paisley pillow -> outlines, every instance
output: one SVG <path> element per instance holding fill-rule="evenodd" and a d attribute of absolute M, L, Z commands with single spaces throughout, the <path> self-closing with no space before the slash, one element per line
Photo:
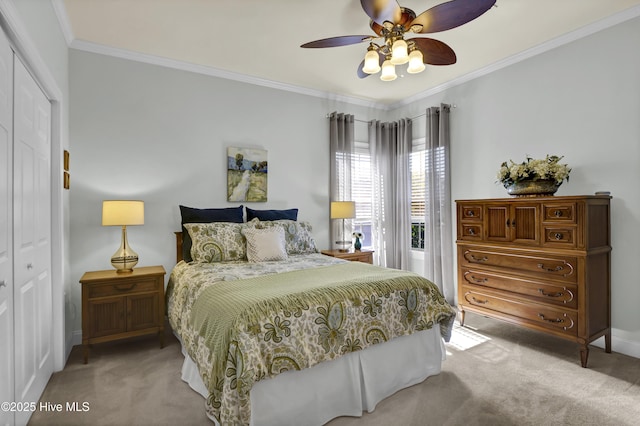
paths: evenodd
<path fill-rule="evenodd" d="M 308 222 L 301 222 L 290 220 L 261 221 L 257 217 L 244 225 L 265 229 L 275 227 L 283 229 L 285 234 L 286 250 L 288 255 L 297 254 L 302 254 L 317 253 L 318 251 L 315 241 L 312 234 L 312 225 Z"/>
<path fill-rule="evenodd" d="M 214 222 L 212 223 L 188 223 L 184 224 L 192 240 L 192 244 L 190 253 L 193 261 L 201 263 L 207 263 L 237 260 L 246 260 L 246 248 L 245 239 L 241 232 L 243 224 L 239 223 L 223 222 Z"/>

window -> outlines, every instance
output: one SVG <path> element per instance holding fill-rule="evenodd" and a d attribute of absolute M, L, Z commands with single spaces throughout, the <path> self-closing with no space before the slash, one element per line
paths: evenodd
<path fill-rule="evenodd" d="M 356 218 L 354 222 L 354 230 L 364 234 L 363 248 L 371 248 L 372 242 L 372 235 L 371 231 L 372 223 L 372 197 L 371 160 L 369 150 L 368 142 L 360 142 L 356 141 L 354 148 L 354 155 L 352 159 L 351 184 L 352 196 L 352 200 L 356 202 Z"/>
<path fill-rule="evenodd" d="M 425 217 L 428 205 L 428 201 L 425 196 L 427 191 L 444 191 L 444 188 L 431 188 L 429 182 L 445 182 L 445 152 L 443 147 L 439 147 L 434 151 L 427 151 L 425 145 L 425 139 L 418 139 L 413 141 L 412 153 L 410 158 L 411 178 L 411 210 L 412 224 L 411 228 L 412 244 L 413 249 L 424 250 L 425 226 Z M 427 179 L 431 174 L 431 163 L 435 168 L 434 172 L 437 177 L 436 179 Z M 433 162 L 429 155 L 434 155 Z"/>
<path fill-rule="evenodd" d="M 426 165 L 425 160 L 426 153 L 424 139 L 413 140 L 412 153 L 410 159 L 411 185 L 411 239 L 412 249 L 424 250 L 425 211 L 425 169 Z"/>

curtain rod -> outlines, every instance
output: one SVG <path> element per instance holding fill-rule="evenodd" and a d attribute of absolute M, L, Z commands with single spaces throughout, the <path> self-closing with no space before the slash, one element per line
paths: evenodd
<path fill-rule="evenodd" d="M 425 116 L 426 116 L 426 113 L 423 113 L 416 116 L 408 118 L 412 120 Z M 361 120 L 354 117 L 354 121 L 364 123 L 369 123 L 370 121 Z M 456 104 L 444 104 L 447 105 L 454 109 L 458 107 L 457 106 Z M 330 118 L 331 113 L 327 113 L 325 117 L 326 118 Z"/>
<path fill-rule="evenodd" d="M 354 121 L 363 123 L 367 123 L 369 122 L 364 120 L 358 119 L 354 117 Z M 331 113 L 327 113 L 325 117 L 326 118 L 330 118 Z"/>

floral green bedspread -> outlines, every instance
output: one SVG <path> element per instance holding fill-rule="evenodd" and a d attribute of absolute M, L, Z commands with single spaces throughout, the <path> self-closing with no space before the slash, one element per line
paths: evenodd
<path fill-rule="evenodd" d="M 299 370 L 390 339 L 439 325 L 443 337 L 448 341 L 456 312 L 444 299 L 435 285 L 418 274 L 356 262 L 346 262 L 318 254 L 291 256 L 287 261 L 254 264 L 246 262 L 188 264 L 181 262 L 173 269 L 167 291 L 168 313 L 171 326 L 180 337 L 186 350 L 197 365 L 203 381 L 210 393 L 206 406 L 208 413 L 223 425 L 250 424 L 250 390 L 254 383 L 289 370 Z"/>

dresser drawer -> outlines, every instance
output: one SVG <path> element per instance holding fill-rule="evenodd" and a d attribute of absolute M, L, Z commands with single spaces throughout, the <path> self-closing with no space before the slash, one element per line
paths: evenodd
<path fill-rule="evenodd" d="M 482 221 L 482 217 L 483 205 L 462 205 L 459 210 L 460 214 L 460 220 L 465 221 Z"/>
<path fill-rule="evenodd" d="M 158 291 L 158 279 L 150 279 L 142 280 L 133 280 L 116 282 L 101 284 L 95 284 L 87 287 L 88 293 L 88 298 L 93 298 L 136 293 Z"/>
<path fill-rule="evenodd" d="M 531 274 L 531 276 L 543 279 L 553 279 L 571 282 L 577 282 L 577 275 L 576 271 L 577 263 L 577 258 L 573 257 L 550 256 L 535 256 L 528 254 L 520 254 L 516 252 L 509 253 L 503 252 L 496 252 L 489 250 L 468 248 L 461 245 L 461 266 L 474 268 L 475 267 L 481 267 L 506 269 L 516 272 Z"/>
<path fill-rule="evenodd" d="M 460 238 L 466 240 L 475 240 L 480 241 L 483 237 L 483 228 L 481 223 L 461 223 L 461 233 Z"/>
<path fill-rule="evenodd" d="M 462 276 L 464 282 L 474 286 L 484 287 L 513 293 L 530 298 L 540 303 L 550 303 L 555 305 L 564 306 L 571 308 L 577 308 L 577 285 L 573 284 L 559 285 L 506 275 L 466 268 L 461 268 Z"/>
<path fill-rule="evenodd" d="M 577 336 L 578 328 L 576 312 L 568 309 L 563 309 L 545 305 L 540 305 L 529 302 L 525 302 L 497 293 L 479 291 L 474 288 L 463 285 L 462 292 L 464 300 L 463 303 L 485 310 L 506 314 L 529 323 L 565 334 L 569 336 Z"/>
<path fill-rule="evenodd" d="M 545 226 L 543 229 L 543 244 L 547 246 L 554 246 L 570 248 L 576 247 L 576 227 L 571 227 Z"/>
<path fill-rule="evenodd" d="M 576 223 L 577 217 L 577 212 L 576 203 L 544 203 L 542 207 L 543 216 L 542 217 L 543 222 L 551 222 Z"/>

